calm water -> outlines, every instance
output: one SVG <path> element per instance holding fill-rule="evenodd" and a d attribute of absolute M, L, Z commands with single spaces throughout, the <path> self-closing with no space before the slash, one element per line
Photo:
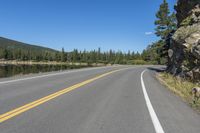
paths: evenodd
<path fill-rule="evenodd" d="M 35 73 L 46 72 L 57 71 L 61 70 L 74 69 L 87 67 L 89 66 L 79 65 L 0 65 L 0 78 L 6 77 L 10 77 L 12 76 L 26 74 Z"/>

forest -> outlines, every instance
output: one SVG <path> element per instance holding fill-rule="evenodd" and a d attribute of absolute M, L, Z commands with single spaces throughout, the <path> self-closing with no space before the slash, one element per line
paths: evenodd
<path fill-rule="evenodd" d="M 88 51 L 86 50 L 81 51 L 81 50 L 76 49 L 72 50 L 74 51 L 66 52 L 63 47 L 60 51 L 34 45 L 31 45 L 1 37 L 0 40 L 0 60 L 2 61 L 13 60 L 24 61 L 47 62 L 51 61 L 64 62 L 69 62 L 73 63 L 82 62 L 90 64 L 93 63 L 115 64 L 159 64 L 161 63 L 159 57 L 157 53 L 157 49 L 153 49 L 154 45 L 149 45 L 146 50 L 145 49 L 142 53 L 131 51 L 126 52 L 110 50 L 108 51 L 102 51 L 100 47 L 95 50 Z"/>

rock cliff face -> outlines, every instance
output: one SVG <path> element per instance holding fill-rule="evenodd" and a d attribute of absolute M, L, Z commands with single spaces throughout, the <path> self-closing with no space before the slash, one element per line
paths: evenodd
<path fill-rule="evenodd" d="M 177 4 L 175 7 L 177 14 L 176 14 L 178 22 L 178 28 L 173 34 L 167 42 L 169 47 L 168 53 L 169 59 L 168 57 L 168 62 L 167 71 L 170 72 L 175 75 L 181 76 L 186 78 L 190 78 L 192 80 L 200 82 L 200 0 L 178 0 Z"/>

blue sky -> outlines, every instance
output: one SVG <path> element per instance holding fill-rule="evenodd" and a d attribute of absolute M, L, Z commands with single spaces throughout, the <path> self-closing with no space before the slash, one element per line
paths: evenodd
<path fill-rule="evenodd" d="M 158 39 L 154 34 L 146 35 L 154 31 L 154 27 L 155 13 L 158 9 L 160 4 L 163 0 L 0 0 L 0 36 L 24 42 L 31 44 L 35 44 L 60 50 L 63 46 L 67 52 L 76 48 L 81 50 L 85 49 L 87 50 L 96 49 L 100 46 L 102 50 L 107 50 L 112 49 L 125 51 L 132 50 L 141 52 L 150 43 Z M 171 10 L 173 6 L 177 0 L 168 0 Z"/>

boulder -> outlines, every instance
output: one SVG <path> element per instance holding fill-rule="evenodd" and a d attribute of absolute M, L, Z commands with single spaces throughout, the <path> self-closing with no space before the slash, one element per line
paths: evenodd
<path fill-rule="evenodd" d="M 168 51 L 168 62 L 167 71 L 175 75 L 183 75 L 186 77 L 190 78 L 191 80 L 198 81 L 200 80 L 200 0 L 178 0 L 177 4 L 175 7 L 177 14 L 176 14 L 178 22 L 178 28 L 172 36 L 171 35 L 170 41 L 167 42 L 169 46 L 170 51 Z"/>

